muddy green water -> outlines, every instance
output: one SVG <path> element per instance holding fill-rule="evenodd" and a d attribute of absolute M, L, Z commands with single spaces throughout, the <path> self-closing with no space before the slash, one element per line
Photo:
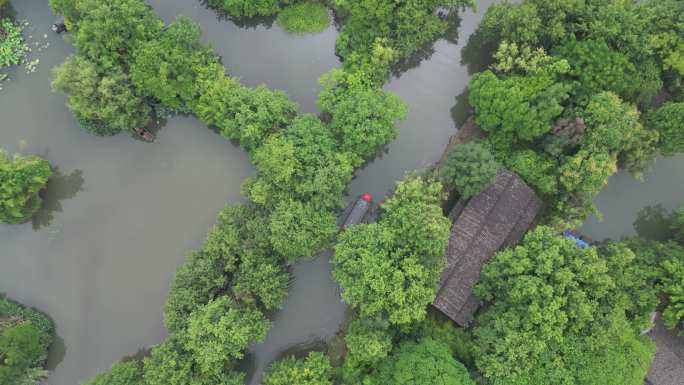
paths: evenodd
<path fill-rule="evenodd" d="M 602 240 L 607 238 L 616 239 L 636 235 L 654 239 L 663 239 L 668 238 L 669 230 L 669 223 L 668 218 L 672 211 L 684 204 L 684 153 L 676 156 L 664 158 L 658 158 L 650 171 L 645 174 L 643 182 L 636 181 L 626 172 L 622 171 L 611 177 L 608 186 L 604 188 L 595 200 L 596 204 L 603 216 L 602 222 L 593 217 L 586 221 L 581 231 L 596 240 Z"/>
<path fill-rule="evenodd" d="M 33 223 L 12 226 L 0 225 L 0 292 L 47 312 L 54 318 L 59 338 L 50 355 L 50 385 L 73 385 L 109 367 L 114 362 L 162 339 L 167 335 L 162 323 L 162 309 L 172 276 L 189 251 L 200 246 L 218 211 L 227 203 L 240 201 L 239 184 L 254 171 L 245 154 L 192 118 L 173 118 L 162 128 L 155 143 L 147 144 L 123 135 L 107 138 L 94 137 L 79 129 L 65 106 L 65 97 L 49 91 L 50 69 L 64 60 L 72 48 L 48 30 L 54 18 L 43 0 L 14 0 L 19 18 L 31 21 L 26 34 L 35 49 L 30 56 L 41 60 L 37 72 L 27 76 L 21 67 L 9 71 L 12 80 L 4 83 L 0 96 L 0 146 L 8 150 L 40 154 L 60 170 L 50 182 L 45 198 L 46 204 Z M 400 125 L 400 137 L 390 145 L 387 152 L 358 172 L 350 187 L 350 197 L 365 191 L 381 197 L 408 171 L 427 166 L 439 158 L 449 136 L 453 135 L 467 114 L 464 91 L 472 71 L 477 69 L 478 57 L 462 57 L 462 49 L 491 1 L 480 1 L 478 13 L 465 12 L 450 39 L 438 41 L 428 59 L 408 66 L 385 87 L 401 96 L 409 105 L 409 118 Z M 334 55 L 335 27 L 319 34 L 300 37 L 287 35 L 274 24 L 246 25 L 219 18 L 195 0 L 147 0 L 167 22 L 182 14 L 202 24 L 205 41 L 217 49 L 230 73 L 249 85 L 262 84 L 285 91 L 306 111 L 314 112 L 319 76 L 340 63 Z M 304 344 L 333 337 L 344 318 L 345 306 L 340 302 L 337 286 L 331 279 L 328 254 L 294 266 L 295 283 L 281 311 L 274 315 L 274 323 L 265 342 L 253 346 L 249 355 L 250 383 L 258 385 L 262 370 L 282 352 Z M 603 224 L 589 223 L 584 229 L 592 236 L 617 236 L 627 233 L 640 208 L 659 203 L 674 207 L 684 186 L 684 156 L 660 161 L 644 185 L 618 174 L 597 201 L 607 217 Z"/>

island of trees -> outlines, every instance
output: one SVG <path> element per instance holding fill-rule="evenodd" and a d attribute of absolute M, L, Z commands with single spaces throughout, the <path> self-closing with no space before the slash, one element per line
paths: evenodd
<path fill-rule="evenodd" d="M 26 307 L 0 295 L 0 383 L 5 384 L 30 385 L 35 384 L 47 377 L 48 372 L 44 368 L 48 354 L 48 350 L 54 335 L 54 327 L 52 321 L 44 314 L 34 309 Z"/>

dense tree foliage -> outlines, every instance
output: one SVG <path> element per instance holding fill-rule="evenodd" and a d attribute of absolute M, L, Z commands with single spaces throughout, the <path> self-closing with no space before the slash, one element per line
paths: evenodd
<path fill-rule="evenodd" d="M 426 338 L 417 343 L 408 341 L 398 346 L 391 356 L 381 362 L 376 371 L 364 380 L 363 385 L 381 385 L 385 384 L 408 385 L 475 385 L 466 368 L 452 357 L 451 352 L 447 345 L 442 342 Z"/>
<path fill-rule="evenodd" d="M 610 241 L 605 243 L 598 248 L 599 255 L 606 263 L 615 286 L 612 293 L 611 306 L 617 307 L 625 311 L 627 317 L 639 331 L 647 329 L 651 326 L 651 313 L 658 306 L 659 298 L 659 292 L 656 286 L 661 274 L 657 267 L 662 257 L 658 256 L 658 252 L 652 250 L 644 251 L 640 240 L 629 240 L 621 242 Z"/>
<path fill-rule="evenodd" d="M 143 376 L 142 367 L 138 361 L 128 361 L 126 362 L 119 362 L 114 364 L 108 372 L 101 373 L 84 383 L 84 385 L 130 385 L 141 384 L 143 381 Z"/>
<path fill-rule="evenodd" d="M 60 66 L 54 69 L 53 89 L 67 93 L 69 97 L 67 105 L 74 114 L 82 127 L 97 135 L 113 135 L 120 132 L 147 125 L 151 118 L 151 109 L 141 96 L 136 95 L 128 76 L 117 68 L 110 70 L 103 74 L 98 73 L 97 65 L 83 56 L 71 56 Z"/>
<path fill-rule="evenodd" d="M 177 21 L 171 24 L 155 39 L 145 41 L 134 51 L 130 71 L 130 78 L 140 95 L 154 98 L 167 108 L 178 111 L 187 112 L 197 97 L 199 90 L 195 85 L 200 69 L 217 60 L 209 48 L 200 43 L 201 31 L 199 26 L 191 22 L 188 18 L 180 17 Z"/>
<path fill-rule="evenodd" d="M 353 382 L 362 377 L 362 373 L 375 367 L 378 362 L 387 357 L 393 346 L 393 333 L 388 327 L 388 322 L 379 320 L 355 317 L 351 322 L 347 328 L 345 337 L 346 355 L 342 372 L 342 376 L 349 382 Z"/>
<path fill-rule="evenodd" d="M 351 154 L 336 152 L 338 145 L 328 128 L 316 116 L 305 114 L 295 119 L 290 126 L 278 134 L 270 136 L 262 146 L 254 152 L 252 159 L 257 169 L 257 178 L 247 182 L 243 188 L 252 201 L 272 210 L 278 204 L 293 198 L 307 203 L 318 209 L 339 209 L 342 205 L 341 196 L 347 184 L 351 179 L 353 170 Z"/>
<path fill-rule="evenodd" d="M 279 260 L 270 256 L 270 245 L 267 219 L 258 214 L 249 206 L 227 206 L 219 215 L 219 222 L 210 232 L 202 249 L 191 254 L 184 265 L 177 271 L 165 308 L 165 322 L 168 329 L 174 332 L 182 333 L 187 326 L 188 317 L 197 309 L 225 292 L 227 287 L 231 287 L 236 297 L 247 303 L 258 303 L 268 309 L 277 308 L 284 298 L 289 277 Z"/>
<path fill-rule="evenodd" d="M 640 278 L 642 282 L 649 286 L 651 292 L 646 297 L 631 295 L 631 299 L 638 307 L 654 309 L 656 303 L 667 328 L 679 329 L 679 333 L 684 333 L 684 328 L 682 324 L 684 320 L 683 291 L 682 283 L 684 282 L 684 242 L 679 243 L 670 239 L 662 241 L 648 240 L 640 238 L 633 238 L 623 242 L 636 254 L 641 265 L 634 270 L 640 274 L 631 276 L 635 278 Z M 652 295 L 657 295 L 662 303 L 658 304 L 658 299 L 653 299 Z M 630 298 L 623 298 L 624 301 Z"/>
<path fill-rule="evenodd" d="M 233 16 L 237 17 L 246 16 L 244 17 L 269 16 L 276 14 L 281 8 L 281 4 L 287 4 L 291 2 L 288 0 L 278 1 L 280 0 L 208 0 L 207 3 L 210 7 L 224 11 Z"/>
<path fill-rule="evenodd" d="M 195 360 L 195 356 L 185 348 L 177 338 L 172 336 L 152 349 L 151 354 L 144 359 L 144 385 L 244 385 L 244 374 L 236 371 L 232 368 L 216 368 L 210 372 L 202 372 L 199 365 Z M 129 385 L 139 385 L 138 382 Z"/>
<path fill-rule="evenodd" d="M 636 255 L 627 249 L 614 247 L 603 255 L 593 247 L 581 249 L 574 242 L 557 235 L 551 228 L 541 226 L 530 232 L 520 246 L 498 252 L 484 269 L 476 293 L 486 306 L 478 317 L 475 335 L 477 367 L 485 377 L 498 384 L 511 384 L 548 382 L 562 384 L 599 384 L 595 376 L 600 372 L 601 378 L 612 384 L 642 384 L 654 350 L 652 342 L 645 337 L 638 337 L 638 326 L 653 308 L 655 295 L 648 281 L 635 272 L 632 263 Z M 625 314 L 631 312 L 636 319 L 628 319 Z M 633 303 L 645 298 L 646 302 Z"/>
<path fill-rule="evenodd" d="M 647 26 L 648 36 L 645 46 L 652 51 L 662 71 L 666 90 L 674 95 L 681 101 L 684 89 L 684 42 L 684 5 L 681 1 L 673 0 L 647 0 L 639 9 L 639 16 L 643 23 Z"/>
<path fill-rule="evenodd" d="M 79 17 L 72 27 L 73 42 L 78 54 L 92 61 L 100 73 L 116 69 L 123 64 L 128 64 L 136 49 L 143 43 L 158 37 L 164 25 L 160 18 L 143 2 L 136 0 L 123 0 L 115 2 L 104 2 L 97 0 L 74 0 L 74 4 Z"/>
<path fill-rule="evenodd" d="M 325 88 L 319 97 L 318 106 L 322 112 L 330 114 L 332 118 L 329 125 L 332 132 L 339 139 L 341 146 L 341 150 L 355 155 L 354 160 L 356 164 L 377 153 L 380 148 L 398 136 L 395 121 L 405 119 L 407 112 L 406 107 L 403 102 L 394 95 L 375 88 L 363 85 L 357 86 L 345 86 L 339 84 L 339 72 L 334 72 L 321 80 Z"/>
<path fill-rule="evenodd" d="M 684 102 L 669 102 L 650 113 L 647 118 L 647 126 L 659 133 L 659 147 L 664 155 L 672 155 L 679 152 L 684 152 Z"/>
<path fill-rule="evenodd" d="M 662 262 L 663 273 L 663 277 L 660 283 L 660 287 L 663 293 L 666 297 L 666 304 L 662 314 L 663 320 L 666 326 L 672 329 L 677 327 L 680 331 L 680 335 L 684 336 L 684 251 L 681 247 L 678 258 L 670 258 Z"/>
<path fill-rule="evenodd" d="M 337 53 L 347 61 L 354 61 L 359 59 L 353 57 L 354 52 L 363 60 L 367 60 L 371 55 L 375 44 L 379 44 L 393 51 L 397 60 L 406 58 L 413 54 L 424 45 L 430 43 L 445 32 L 448 26 L 446 15 L 466 6 L 474 7 L 474 1 L 466 0 L 421 0 L 409 2 L 376 1 L 370 0 L 335 0 L 335 6 L 345 18 L 343 27 L 337 40 L 336 49 Z"/>
<path fill-rule="evenodd" d="M 334 267 L 334 276 L 342 288 L 342 299 L 366 317 L 382 316 L 394 324 L 404 324 L 425 318 L 425 308 L 434 298 L 438 279 L 446 263 L 444 253 L 447 247 L 450 224 L 441 211 L 442 184 L 420 178 L 410 178 L 399 183 L 393 196 L 382 205 L 383 214 L 377 223 L 352 226 L 342 233 L 335 248 Z"/>
<path fill-rule="evenodd" d="M 223 296 L 209 302 L 191 313 L 188 323 L 186 347 L 193 352 L 202 372 L 209 373 L 221 373 L 223 367 L 234 359 L 239 359 L 243 357 L 243 350 L 251 344 L 264 339 L 268 330 L 270 323 L 258 309 L 247 306 L 241 306 L 228 296 Z"/>
<path fill-rule="evenodd" d="M 450 151 L 442 175 L 444 182 L 448 187 L 457 190 L 462 197 L 470 197 L 478 194 L 482 192 L 494 182 L 499 165 L 487 148 L 477 143 L 466 143 L 468 144 L 457 145 Z"/>
<path fill-rule="evenodd" d="M 677 103 L 666 103 L 661 112 L 648 113 L 656 96 L 667 99 L 679 99 L 681 76 L 670 63 L 677 63 L 677 45 L 684 37 L 679 25 L 681 18 L 676 12 L 682 9 L 681 2 L 672 0 L 637 2 L 609 0 L 595 2 L 526 0 L 518 3 L 506 2 L 493 5 L 488 9 L 477 33 L 485 47 L 496 47 L 492 69 L 475 75 L 471 81 L 469 99 L 476 112 L 476 121 L 489 135 L 486 141 L 498 161 L 519 174 L 542 194 L 550 207 L 548 220 L 556 226 L 567 228 L 574 227 L 596 210 L 590 202 L 620 165 L 639 177 L 659 150 L 668 155 L 679 150 L 678 138 L 681 126 L 676 123 Z"/>
<path fill-rule="evenodd" d="M 560 103 L 567 98 L 567 88 L 561 84 L 555 83 L 552 77 L 545 74 L 530 77 L 514 76 L 502 79 L 488 70 L 475 76 L 471 82 L 470 89 L 470 103 L 478 110 L 477 122 L 485 131 L 494 132 L 521 140 L 530 141 L 537 138 L 551 130 L 551 122 L 560 115 L 563 109 Z"/>
<path fill-rule="evenodd" d="M 220 63 L 214 62 L 199 71 L 197 85 L 200 89 L 198 99 L 192 110 L 204 123 L 218 127 L 223 136 L 232 140 L 239 140 L 242 147 L 247 151 L 251 152 L 261 145 L 268 136 L 278 130 L 290 124 L 297 111 L 297 106 L 283 93 L 279 91 L 271 91 L 262 86 L 252 89 L 242 86 L 237 79 L 224 76 L 225 69 Z"/>
<path fill-rule="evenodd" d="M 48 180 L 52 173 L 49 163 L 45 160 L 35 156 L 25 156 L 17 155 L 11 156 L 0 150 L 0 223 L 21 223 L 30 219 L 40 207 L 42 201 L 38 194 L 46 187 Z"/>
<path fill-rule="evenodd" d="M 332 368 L 328 359 L 323 353 L 317 352 L 311 352 L 303 359 L 297 359 L 293 356 L 289 356 L 272 364 L 265 377 L 263 383 L 265 385 L 332 385 Z"/>
<path fill-rule="evenodd" d="M 335 216 L 329 212 L 319 210 L 313 205 L 290 200 L 281 202 L 276 208 L 272 216 L 270 225 L 273 249 L 292 262 L 303 256 L 310 256 L 328 244 L 332 237 L 338 229 Z"/>
<path fill-rule="evenodd" d="M 586 103 L 592 95 L 605 91 L 612 91 L 627 100 L 640 101 L 648 101 L 657 94 L 662 86 L 658 71 L 649 71 L 643 66 L 637 70 L 635 64 L 631 62 L 627 53 L 620 52 L 609 47 L 608 43 L 602 39 L 590 39 L 588 40 L 571 42 L 554 50 L 553 54 L 566 59 L 570 65 L 570 70 L 567 74 L 567 78 L 573 86 L 572 92 L 575 103 Z"/>
<path fill-rule="evenodd" d="M 54 327 L 50 319 L 45 315 L 33 309 L 28 308 L 0 296 L 0 384 L 33 384 L 47 377 L 47 371 L 43 368 L 47 360 L 48 348 L 52 341 L 54 333 Z"/>
<path fill-rule="evenodd" d="M 675 237 L 680 243 L 684 245 L 684 204 L 675 212 L 673 217 L 672 224 L 672 229 L 675 233 Z"/>

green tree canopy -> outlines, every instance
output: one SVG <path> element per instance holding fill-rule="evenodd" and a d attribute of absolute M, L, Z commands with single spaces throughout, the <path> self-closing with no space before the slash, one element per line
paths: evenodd
<path fill-rule="evenodd" d="M 103 2 L 99 0 L 74 0 L 76 12 L 79 16 L 78 22 L 73 25 L 73 43 L 76 47 L 78 55 L 82 55 L 94 63 L 99 73 L 104 74 L 112 70 L 116 70 L 123 64 L 127 63 L 131 54 L 142 43 L 157 37 L 164 26 L 162 21 L 147 4 L 138 0 L 121 0 L 113 2 Z"/>
<path fill-rule="evenodd" d="M 662 313 L 663 320 L 666 326 L 671 329 L 678 328 L 680 336 L 684 336 L 684 250 L 680 247 L 679 258 L 671 258 L 663 261 L 662 266 L 664 275 L 660 284 L 660 288 L 666 297 L 666 305 Z"/>
<path fill-rule="evenodd" d="M 684 102 L 668 102 L 647 115 L 647 127 L 656 131 L 659 133 L 659 148 L 662 153 L 667 156 L 684 151 Z"/>
<path fill-rule="evenodd" d="M 217 225 L 212 228 L 201 250 L 192 253 L 176 273 L 165 306 L 165 324 L 170 331 L 182 334 L 187 326 L 189 315 L 197 309 L 219 295 L 224 294 L 231 285 L 234 293 L 243 302 L 262 305 L 268 309 L 277 308 L 285 297 L 289 276 L 276 254 L 271 252 L 268 217 L 262 215 L 250 205 L 227 206 L 219 215 Z"/>
<path fill-rule="evenodd" d="M 342 299 L 366 317 L 382 316 L 394 324 L 404 324 L 425 318 L 426 306 L 434 300 L 437 282 L 446 263 L 444 253 L 448 243 L 450 224 L 441 211 L 442 186 L 437 182 L 426 181 L 420 178 L 410 178 L 399 183 L 393 196 L 383 204 L 383 215 L 377 223 L 352 226 L 342 233 L 335 248 L 334 265 L 334 276 L 342 288 Z"/>
<path fill-rule="evenodd" d="M 69 97 L 67 105 L 74 114 L 83 128 L 97 135 L 113 135 L 123 130 L 130 131 L 138 127 L 145 127 L 151 120 L 151 109 L 143 99 L 135 93 L 127 75 L 118 67 L 113 67 L 107 71 L 106 75 L 99 74 L 95 63 L 81 56 L 70 56 L 61 66 L 54 68 L 52 85 L 53 89 L 66 93 Z"/>
<path fill-rule="evenodd" d="M 496 175 L 499 165 L 489 151 L 489 149 L 478 143 L 468 143 L 466 144 L 456 145 L 449 153 L 442 177 L 445 183 L 448 187 L 456 190 L 464 197 L 470 197 L 479 194 L 492 184 L 496 180 Z"/>
<path fill-rule="evenodd" d="M 22 381 L 26 381 L 25 376 L 29 375 L 33 368 L 42 366 L 44 360 L 46 347 L 41 344 L 40 330 L 35 327 L 31 322 L 24 322 L 13 325 L 0 327 L 0 380 L 4 384 L 13 384 Z"/>
<path fill-rule="evenodd" d="M 584 104 L 588 102 L 592 95 L 605 91 L 611 91 L 632 102 L 647 102 L 658 93 L 662 86 L 659 71 L 647 71 L 644 67 L 637 69 L 636 65 L 631 61 L 627 53 L 612 49 L 605 40 L 600 39 L 594 40 L 572 41 L 563 46 L 558 47 L 553 53 L 567 60 L 570 65 L 570 70 L 567 74 L 573 86 L 573 102 L 580 104 Z"/>
<path fill-rule="evenodd" d="M 280 9 L 280 3 L 290 3 L 289 0 L 224 0 L 208 0 L 207 3 L 211 8 L 222 10 L 233 16 L 238 17 L 247 16 L 245 17 L 266 16 L 270 16 L 276 14 Z"/>
<path fill-rule="evenodd" d="M 217 367 L 215 371 L 208 373 L 201 371 L 192 353 L 184 348 L 181 343 L 176 337 L 172 336 L 162 343 L 154 347 L 151 352 L 144 360 L 144 380 L 143 384 L 148 385 L 244 385 L 244 374 L 236 371 L 232 368 Z M 141 381 L 134 384 L 140 385 Z"/>
<path fill-rule="evenodd" d="M 30 219 L 41 206 L 41 199 L 38 193 L 45 188 L 52 173 L 49 163 L 45 160 L 38 157 L 15 155 L 11 157 L 6 153 L 0 150 L 0 222 L 13 224 L 25 222 Z"/>
<path fill-rule="evenodd" d="M 403 342 L 388 358 L 381 362 L 376 371 L 362 381 L 364 385 L 383 385 L 387 384 L 400 385 L 475 385 L 466 368 L 452 357 L 449 347 L 443 343 L 430 338 L 426 338 L 418 342 Z"/>
<path fill-rule="evenodd" d="M 672 66 L 665 64 L 665 55 L 671 63 L 677 61 L 677 41 L 681 41 L 679 3 L 673 0 L 636 2 L 618 0 L 590 1 L 525 0 L 518 2 L 504 2 L 490 6 L 470 45 L 483 50 L 496 50 L 494 67 L 476 75 L 471 79 L 469 99 L 476 112 L 476 121 L 489 135 L 486 140 L 498 161 L 520 175 L 542 194 L 548 208 L 546 220 L 558 227 L 569 228 L 577 226 L 591 213 L 600 215 L 592 203 L 593 198 L 616 169 L 616 162 L 639 178 L 658 150 L 658 130 L 644 130 L 635 102 L 646 111 L 650 108 L 653 97 L 680 98 L 681 82 Z M 676 146 L 676 134 L 663 124 L 662 131 L 669 132 Z M 659 143 L 668 152 L 667 146 L 663 137 Z M 669 92 L 661 92 L 664 84 Z"/>
<path fill-rule="evenodd" d="M 235 301 L 228 296 L 222 296 L 193 311 L 188 322 L 186 348 L 191 351 L 200 368 L 203 373 L 220 373 L 227 363 L 243 357 L 243 352 L 250 344 L 264 339 L 271 324 L 256 307 L 240 304 Z"/>
<path fill-rule="evenodd" d="M 48 349 L 53 339 L 54 329 L 52 321 L 42 313 L 0 296 L 0 384 L 35 384 L 47 377 L 47 372 L 43 367 L 47 359 Z"/>
<path fill-rule="evenodd" d="M 498 77 L 490 71 L 485 71 L 474 76 L 470 84 L 469 101 L 477 112 L 476 122 L 485 130 L 491 132 L 500 131 L 505 134 L 521 140 L 531 141 L 550 131 L 553 120 L 563 112 L 562 102 L 568 97 L 568 87 L 561 83 L 556 82 L 550 74 L 543 74 L 532 76 L 511 76 L 503 79 Z"/>
<path fill-rule="evenodd" d="M 663 77 L 667 89 L 681 98 L 684 87 L 683 77 L 684 73 L 684 5 L 680 0 L 649 0 L 640 3 L 639 16 L 647 27 L 646 37 L 647 41 L 646 47 L 654 52 L 664 73 Z"/>
<path fill-rule="evenodd" d="M 319 96 L 318 105 L 322 112 L 330 114 L 332 118 L 329 124 L 330 129 L 335 137 L 339 141 L 341 151 L 348 152 L 355 155 L 355 165 L 359 165 L 363 160 L 374 155 L 385 145 L 395 138 L 399 134 L 394 124 L 399 120 L 404 120 L 407 114 L 407 107 L 396 95 L 371 87 L 354 85 L 350 87 L 340 84 L 340 79 L 333 73 L 322 78 L 324 89 Z"/>
<path fill-rule="evenodd" d="M 672 228 L 675 233 L 675 236 L 681 244 L 684 244 L 684 204 L 674 213 L 674 216 L 672 224 Z"/>
<path fill-rule="evenodd" d="M 355 51 L 368 58 L 375 43 L 382 40 L 386 46 L 397 52 L 397 59 L 408 57 L 446 31 L 449 25 L 445 17 L 438 14 L 438 9 L 446 13 L 455 12 L 460 8 L 468 6 L 475 7 L 474 1 L 466 0 L 420 0 L 409 3 L 401 2 L 380 2 L 369 0 L 336 0 L 335 5 L 347 19 L 337 40 L 336 50 L 339 55 L 346 59 Z"/>
<path fill-rule="evenodd" d="M 326 356 L 320 352 L 311 352 L 303 359 L 297 359 L 293 356 L 289 356 L 272 364 L 264 378 L 263 385 L 332 385 L 332 368 L 330 363 Z"/>
<path fill-rule="evenodd" d="M 644 128 L 640 121 L 640 114 L 635 106 L 624 102 L 616 94 L 609 92 L 603 92 L 593 96 L 585 111 L 584 118 L 587 125 L 587 130 L 584 140 L 584 145 L 593 151 L 603 151 L 618 157 L 622 165 L 635 175 L 639 175 L 650 161 L 655 157 L 658 140 L 658 133 Z"/>
<path fill-rule="evenodd" d="M 478 317 L 475 333 L 475 358 L 477 367 L 485 377 L 497 384 L 523 384 L 547 381 L 556 384 L 599 384 L 585 370 L 585 363 L 592 362 L 592 376 L 600 369 L 603 378 L 615 378 L 610 383 L 641 384 L 648 368 L 653 350 L 652 342 L 639 337 L 637 328 L 625 318 L 625 311 L 643 312 L 651 309 L 622 306 L 628 299 L 650 294 L 642 287 L 647 284 L 635 282 L 629 269 L 635 254 L 612 249 L 608 259 L 599 255 L 595 248 L 578 248 L 572 240 L 559 236 L 551 228 L 540 226 L 528 234 L 520 245 L 497 253 L 483 271 L 475 293 L 486 305 Z M 634 357 L 638 365 L 631 365 L 629 356 Z M 624 343 L 607 351 L 608 347 L 617 343 Z"/>
<path fill-rule="evenodd" d="M 271 231 L 271 239 L 274 249 L 292 263 L 301 257 L 311 256 L 330 242 L 338 227 L 335 216 L 330 212 L 321 210 L 310 204 L 292 200 L 284 200 L 279 203 L 271 217 L 270 227 Z"/>
<path fill-rule="evenodd" d="M 141 363 L 137 361 L 129 361 L 125 362 L 119 362 L 114 364 L 108 372 L 101 373 L 84 383 L 82 385 L 138 385 L 143 383 L 143 375 Z"/>
<path fill-rule="evenodd" d="M 233 140 L 239 140 L 241 147 L 250 152 L 262 144 L 270 134 L 290 124 L 297 111 L 297 105 L 293 102 L 282 91 L 272 91 L 262 86 L 250 89 L 240 84 L 238 80 L 224 75 L 225 70 L 221 64 L 213 62 L 200 71 L 197 84 L 199 96 L 193 111 L 204 123 L 218 127 L 224 137 Z"/>
<path fill-rule="evenodd" d="M 353 168 L 351 160 L 348 154 L 336 152 L 337 143 L 326 126 L 315 115 L 305 114 L 296 118 L 291 125 L 278 134 L 270 136 L 262 146 L 255 151 L 252 158 L 257 170 L 257 177 L 253 180 L 248 180 L 243 187 L 249 197 L 254 203 L 273 209 L 278 204 L 284 204 L 289 200 L 293 199 L 308 203 L 312 208 L 323 209 L 336 209 L 342 206 L 342 194 L 352 176 Z"/>
<path fill-rule="evenodd" d="M 200 43 L 201 31 L 200 27 L 185 17 L 179 17 L 176 21 L 168 26 L 157 39 L 146 41 L 134 50 L 130 72 L 130 78 L 140 94 L 156 98 L 166 107 L 183 112 L 189 112 L 192 104 L 198 96 L 195 85 L 199 68 L 217 60 L 210 48 Z"/>
<path fill-rule="evenodd" d="M 391 333 L 388 329 L 386 323 L 360 318 L 354 318 L 347 329 L 345 337 L 345 343 L 347 350 L 343 371 L 343 375 L 349 379 L 357 379 L 361 370 L 368 368 L 375 367 L 378 362 L 387 357 L 392 348 L 393 342 Z"/>

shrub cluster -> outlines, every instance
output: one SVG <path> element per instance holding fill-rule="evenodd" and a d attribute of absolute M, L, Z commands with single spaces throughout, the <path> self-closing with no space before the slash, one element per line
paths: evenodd
<path fill-rule="evenodd" d="M 332 368 L 330 363 L 323 353 L 317 352 L 311 352 L 303 359 L 296 359 L 295 357 L 289 356 L 272 364 L 269 371 L 266 375 L 263 382 L 264 385 L 290 385 L 294 384 L 301 385 L 332 385 Z"/>
<path fill-rule="evenodd" d="M 45 160 L 35 156 L 25 156 L 17 155 L 11 156 L 0 150 L 0 223 L 8 223 L 12 224 L 26 222 L 33 216 L 43 203 L 38 193 L 45 188 L 52 173 L 49 163 Z"/>
<path fill-rule="evenodd" d="M 282 8 L 292 3 L 292 0 L 208 0 L 207 3 L 211 8 L 225 12 L 234 17 L 247 17 L 270 16 L 277 14 Z"/>
<path fill-rule="evenodd" d="M 657 292 L 661 301 L 654 301 L 649 307 L 654 309 L 657 304 L 665 326 L 670 329 L 676 329 L 680 335 L 684 336 L 684 239 L 675 232 L 671 238 L 659 241 L 636 238 L 627 241 L 628 246 L 649 266 L 643 268 L 648 272 L 650 278 L 648 281 L 654 292 Z M 673 226 L 675 230 L 680 226 L 681 222 L 678 223 L 678 217 L 683 210 L 674 213 Z M 642 298 L 634 298 L 634 302 L 644 302 Z"/>
<path fill-rule="evenodd" d="M 468 144 L 457 145 L 449 152 L 446 164 L 442 173 L 442 178 L 444 182 L 449 188 L 454 189 L 463 197 L 469 197 L 477 195 L 489 187 L 495 180 L 499 165 L 490 152 L 488 148 L 478 143 L 466 143 Z"/>
<path fill-rule="evenodd" d="M 44 314 L 34 309 L 25 307 L 4 297 L 0 297 L 0 384 L 33 384 L 47 377 L 47 371 L 43 369 L 47 359 L 48 350 L 54 335 L 54 327 L 52 321 Z"/>

